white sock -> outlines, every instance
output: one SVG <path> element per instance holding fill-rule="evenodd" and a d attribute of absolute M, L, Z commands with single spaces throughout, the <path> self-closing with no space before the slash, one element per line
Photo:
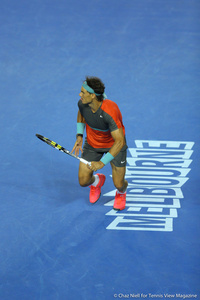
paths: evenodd
<path fill-rule="evenodd" d="M 94 175 L 95 179 L 95 180 L 92 185 L 93 186 L 95 186 L 96 187 L 99 182 L 99 176 L 98 175 Z"/>
<path fill-rule="evenodd" d="M 117 193 L 121 194 L 125 194 L 126 192 L 127 191 L 122 192 L 117 189 Z"/>

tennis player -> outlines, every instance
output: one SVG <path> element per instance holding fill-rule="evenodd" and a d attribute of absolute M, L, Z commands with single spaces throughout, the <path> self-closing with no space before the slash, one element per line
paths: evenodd
<path fill-rule="evenodd" d="M 127 148 L 125 136 L 125 129 L 122 120 L 122 115 L 116 103 L 107 99 L 104 93 L 105 87 L 101 80 L 96 77 L 86 77 L 86 79 L 83 83 L 81 88 L 80 97 L 78 104 L 79 109 L 77 119 L 77 132 L 76 141 L 72 150 L 77 156 L 81 150 L 82 155 L 81 157 L 91 162 L 91 165 L 86 165 L 80 161 L 79 170 L 79 184 L 83 187 L 90 186 L 90 192 L 89 199 L 91 203 L 95 203 L 100 197 L 101 193 L 101 189 L 104 184 L 106 178 L 105 175 L 98 173 L 95 175 L 92 173 L 101 169 L 110 162 L 112 169 L 112 176 L 113 182 L 116 188 L 117 189 L 113 208 L 116 210 L 124 210 L 126 203 L 126 192 L 128 184 L 127 180 L 125 180 L 126 162 Z M 83 135 L 85 126 L 86 128 L 86 138 L 83 146 Z"/>

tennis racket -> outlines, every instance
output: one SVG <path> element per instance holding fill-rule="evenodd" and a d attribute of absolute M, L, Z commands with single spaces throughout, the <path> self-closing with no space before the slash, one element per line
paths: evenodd
<path fill-rule="evenodd" d="M 71 156 L 77 159 L 83 163 L 87 165 L 88 164 L 90 165 L 91 163 L 86 160 L 75 155 L 68 150 L 63 147 L 55 142 L 39 134 L 36 134 L 37 137 L 41 140 L 54 148 Z"/>

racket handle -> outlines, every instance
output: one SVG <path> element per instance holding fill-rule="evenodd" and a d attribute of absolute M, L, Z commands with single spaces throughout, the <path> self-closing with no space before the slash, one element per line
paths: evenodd
<path fill-rule="evenodd" d="M 88 165 L 90 165 L 91 167 L 91 162 L 89 162 L 86 160 L 82 158 L 80 158 L 80 161 L 85 164 Z"/>

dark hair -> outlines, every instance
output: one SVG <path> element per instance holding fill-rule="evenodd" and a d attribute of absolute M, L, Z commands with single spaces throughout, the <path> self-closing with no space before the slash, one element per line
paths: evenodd
<path fill-rule="evenodd" d="M 100 94 L 100 96 L 96 96 L 98 101 L 103 101 L 103 95 L 105 88 L 105 86 L 103 82 L 98 77 L 94 77 L 90 76 L 92 77 L 87 76 L 86 79 L 86 81 L 88 85 L 89 86 L 93 89 L 95 93 Z"/>

